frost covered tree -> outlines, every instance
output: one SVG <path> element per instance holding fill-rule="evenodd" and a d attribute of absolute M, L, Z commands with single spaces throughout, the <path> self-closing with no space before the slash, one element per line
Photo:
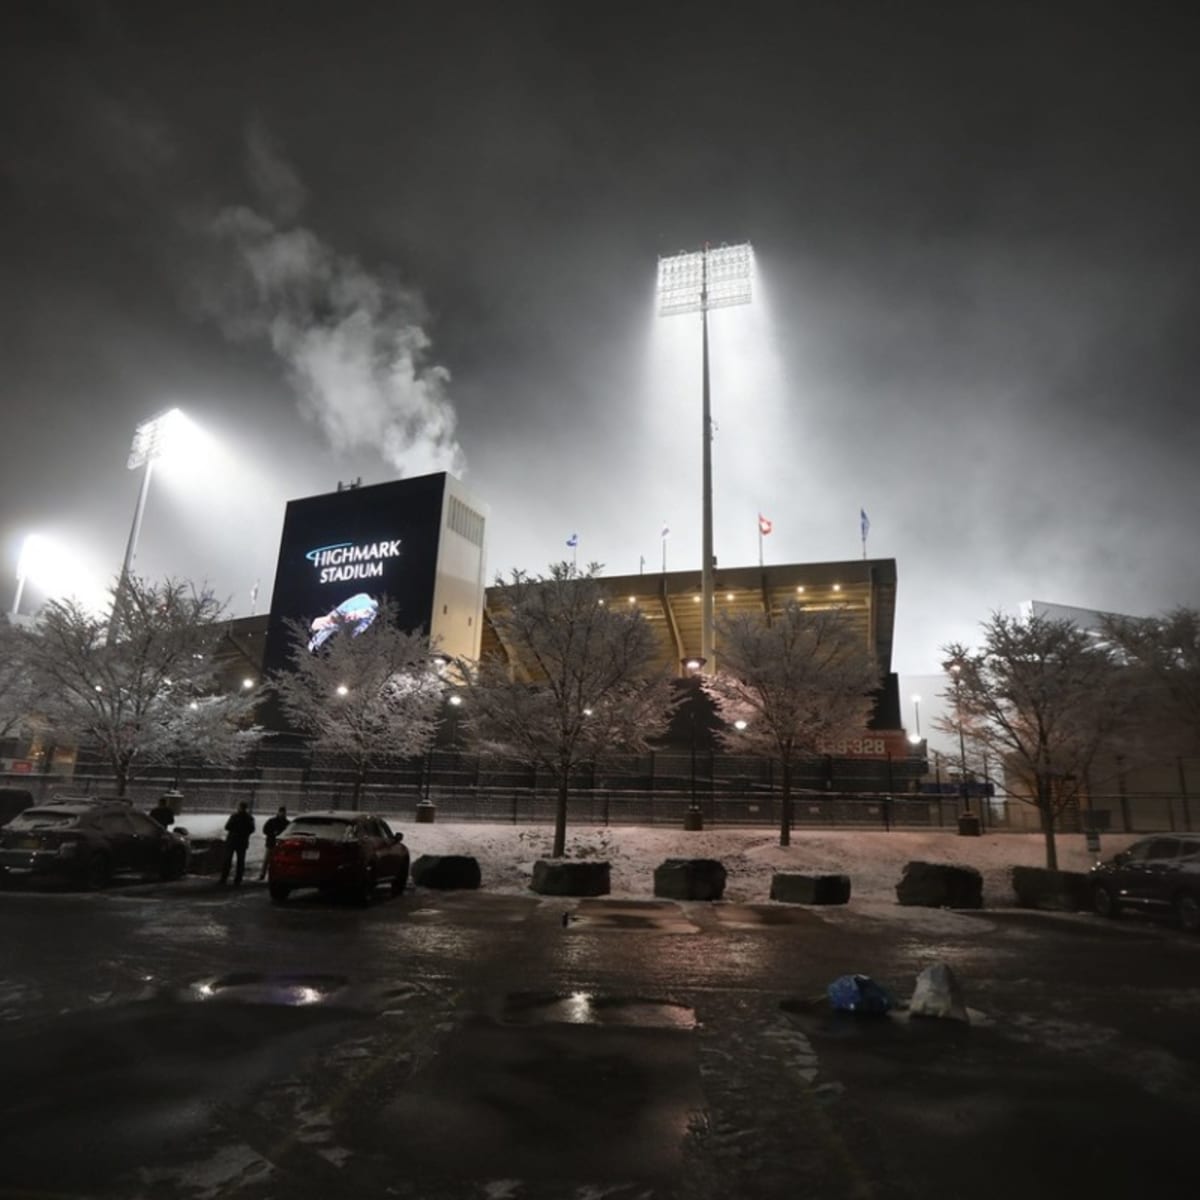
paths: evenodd
<path fill-rule="evenodd" d="M 31 717 L 36 707 L 36 697 L 25 644 L 21 629 L 10 621 L 6 614 L 0 617 L 0 737 L 6 737 L 18 731 L 25 721 Z"/>
<path fill-rule="evenodd" d="M 934 724 L 956 738 L 961 730 L 965 742 L 1002 761 L 1010 791 L 1037 807 L 1045 842 L 1047 868 L 1056 869 L 1055 821 L 1059 813 L 1078 798 L 1089 768 L 1101 746 L 1120 729 L 1129 703 L 1112 649 L 1070 621 L 1035 616 L 1025 621 L 998 613 L 982 624 L 982 648 L 974 653 L 958 642 L 944 647 L 954 685 L 944 693 L 952 712 Z"/>
<path fill-rule="evenodd" d="M 1105 617 L 1102 628 L 1105 639 L 1111 644 L 1124 668 L 1125 687 L 1136 700 L 1132 733 L 1142 748 L 1153 755 L 1200 753 L 1200 611 L 1182 606 L 1156 618 Z"/>
<path fill-rule="evenodd" d="M 410 758 L 427 752 L 435 736 L 443 689 L 438 660 L 426 636 L 396 627 L 397 606 L 386 598 L 380 601 L 374 620 L 362 629 L 357 615 L 334 616 L 332 630 L 315 650 L 309 650 L 312 628 L 304 622 L 289 622 L 289 667 L 273 675 L 271 683 L 292 726 L 310 736 L 314 748 L 342 757 L 353 770 L 352 807 L 357 808 L 370 767 L 389 758 Z"/>
<path fill-rule="evenodd" d="M 609 603 L 595 563 L 580 571 L 569 563 L 556 563 L 546 575 L 532 576 L 515 569 L 507 580 L 499 579 L 491 612 L 496 634 L 509 655 L 485 660 L 476 666 L 460 665 L 471 696 L 467 730 L 482 748 L 549 771 L 557 788 L 552 856 L 564 854 L 569 790 L 572 775 L 580 766 L 597 763 L 612 752 L 641 753 L 666 727 L 676 702 L 669 675 L 660 662 L 654 632 L 639 610 Z"/>
<path fill-rule="evenodd" d="M 841 608 L 812 609 L 791 602 L 776 614 L 741 614 L 717 618 L 715 625 L 719 647 L 718 672 L 704 681 L 720 715 L 729 726 L 745 723 L 737 732 L 727 729 L 719 735 L 727 749 L 771 759 L 780 765 L 781 791 L 780 846 L 789 846 L 792 815 L 792 781 L 796 761 L 824 753 L 827 745 L 862 734 L 873 708 L 873 694 L 880 686 L 878 667 L 862 635 L 855 630 L 848 614 Z"/>
<path fill-rule="evenodd" d="M 212 656 L 222 632 L 222 606 L 210 590 L 173 580 L 154 583 L 130 577 L 122 582 L 114 620 L 92 614 L 74 600 L 50 600 L 33 629 L 21 631 L 22 643 L 43 718 L 56 734 L 99 748 L 112 768 L 117 795 L 124 795 L 131 780 L 146 766 L 174 760 L 182 752 L 203 762 L 230 763 L 262 735 L 252 723 L 256 695 L 221 696 L 218 689 Z M 204 722 L 193 718 L 202 710 Z"/>

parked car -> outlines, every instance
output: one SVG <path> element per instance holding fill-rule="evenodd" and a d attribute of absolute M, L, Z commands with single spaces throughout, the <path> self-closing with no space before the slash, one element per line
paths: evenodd
<path fill-rule="evenodd" d="M 401 834 L 394 833 L 383 818 L 367 813 L 333 810 L 301 814 L 293 819 L 272 850 L 268 868 L 269 892 L 272 900 L 282 904 L 296 888 L 315 888 L 345 892 L 363 904 L 368 903 L 377 885 L 389 881 L 394 895 L 403 891 L 408 881 L 410 855 Z"/>
<path fill-rule="evenodd" d="M 0 826 L 4 825 L 21 812 L 33 805 L 34 799 L 32 792 L 24 789 L 14 788 L 0 788 Z"/>
<path fill-rule="evenodd" d="M 1091 874 L 1093 900 L 1096 913 L 1115 918 L 1124 909 L 1174 914 L 1185 929 L 1200 932 L 1200 834 L 1160 834 L 1140 840 L 1112 858 L 1093 867 Z"/>
<path fill-rule="evenodd" d="M 5 879 L 24 875 L 57 877 L 92 888 L 102 888 L 117 874 L 151 875 L 168 880 L 179 878 L 187 871 L 188 840 L 166 830 L 125 802 L 73 800 L 30 807 L 0 829 L 0 877 Z"/>

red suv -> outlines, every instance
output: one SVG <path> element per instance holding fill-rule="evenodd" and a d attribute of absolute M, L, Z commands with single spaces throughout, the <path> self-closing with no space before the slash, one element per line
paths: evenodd
<path fill-rule="evenodd" d="M 272 901 L 283 903 L 295 888 L 309 887 L 348 893 L 364 905 L 368 903 L 377 885 L 389 881 L 394 895 L 402 892 L 407 884 L 410 857 L 401 834 L 394 833 L 383 818 L 360 812 L 330 810 L 303 814 L 293 820 L 273 847 L 269 862 L 269 890 Z"/>

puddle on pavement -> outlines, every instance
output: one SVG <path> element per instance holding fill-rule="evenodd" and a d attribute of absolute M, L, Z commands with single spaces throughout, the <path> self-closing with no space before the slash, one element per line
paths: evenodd
<path fill-rule="evenodd" d="M 195 1000 L 290 1006 L 306 1006 L 326 1002 L 346 988 L 349 981 L 345 976 L 320 974 L 274 974 L 250 972 L 237 972 L 194 983 L 185 994 L 185 998 Z"/>
<path fill-rule="evenodd" d="M 585 899 L 580 901 L 575 909 L 566 914 L 568 927 L 577 928 L 686 934 L 698 933 L 700 928 L 687 918 L 676 903 L 661 901 L 627 901 L 596 899 Z"/>
<path fill-rule="evenodd" d="M 617 1026 L 647 1028 L 693 1029 L 697 1025 L 694 1010 L 684 1005 L 642 998 L 599 996 L 582 990 L 570 994 L 518 993 L 505 996 L 500 1019 L 506 1025 L 563 1024 Z"/>
<path fill-rule="evenodd" d="M 737 928 L 753 928 L 777 926 L 810 924 L 821 919 L 803 908 L 762 905 L 731 904 L 714 905 L 712 910 L 719 925 Z"/>
<path fill-rule="evenodd" d="M 536 898 L 504 895 L 490 895 L 472 892 L 420 894 L 417 906 L 408 913 L 405 919 L 427 925 L 457 924 L 467 920 L 475 926 L 518 924 L 526 920 L 542 903 Z"/>

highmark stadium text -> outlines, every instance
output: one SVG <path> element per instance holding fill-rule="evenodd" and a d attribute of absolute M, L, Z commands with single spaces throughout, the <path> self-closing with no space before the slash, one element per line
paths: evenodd
<path fill-rule="evenodd" d="M 333 544 L 308 551 L 304 557 L 320 570 L 318 580 L 321 584 L 380 577 L 384 574 L 384 562 L 388 559 L 398 557 L 401 552 L 401 539 L 395 539 L 357 545 L 349 542 Z"/>

